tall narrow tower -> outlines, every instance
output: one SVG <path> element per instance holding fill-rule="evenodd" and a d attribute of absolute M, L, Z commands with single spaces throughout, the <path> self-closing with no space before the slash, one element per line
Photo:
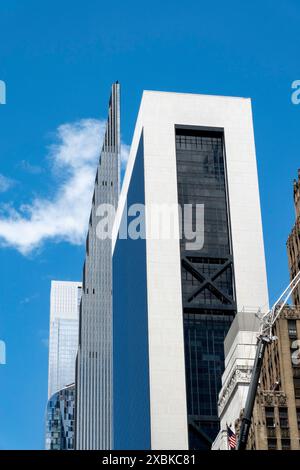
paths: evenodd
<path fill-rule="evenodd" d="M 117 81 L 112 87 L 106 130 L 102 149 L 97 170 L 86 244 L 86 255 L 83 270 L 83 292 L 80 310 L 79 343 L 77 360 L 76 389 L 76 449 L 110 449 L 112 436 L 112 299 L 112 276 L 111 237 L 104 239 L 97 237 L 97 225 L 100 219 L 99 214 L 99 205 L 108 204 L 116 207 L 118 202 L 120 178 L 120 87 Z"/>

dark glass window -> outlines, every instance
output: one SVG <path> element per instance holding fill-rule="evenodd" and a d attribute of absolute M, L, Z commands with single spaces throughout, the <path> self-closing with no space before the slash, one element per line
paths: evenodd
<path fill-rule="evenodd" d="M 280 427 L 283 428 L 288 428 L 289 426 L 288 417 L 288 413 L 287 408 L 281 407 L 279 409 L 279 415 Z"/>
<path fill-rule="evenodd" d="M 300 431 L 300 408 L 297 408 L 296 413 L 297 411 L 297 420 L 298 428 Z"/>
<path fill-rule="evenodd" d="M 300 398 L 300 378 L 295 378 L 293 379 L 294 381 L 294 386 L 295 394 L 295 398 Z"/>
<path fill-rule="evenodd" d="M 297 337 L 297 333 L 296 320 L 289 319 L 288 322 L 288 330 L 289 338 L 294 339 L 298 338 Z"/>
<path fill-rule="evenodd" d="M 221 257 L 228 254 L 229 250 L 229 233 L 225 173 L 225 167 L 223 145 L 223 134 L 219 132 L 191 131 L 193 135 L 184 135 L 189 131 L 182 129 L 176 129 L 176 146 L 178 189 L 179 204 L 204 204 L 205 223 L 204 224 L 204 246 L 201 252 L 202 256 L 207 254 L 211 257 Z"/>
<path fill-rule="evenodd" d="M 194 416 L 209 416 L 213 417 L 217 416 L 217 406 L 218 394 L 221 388 L 221 377 L 224 367 L 224 340 L 226 335 L 225 329 L 230 327 L 231 318 L 226 316 L 219 315 L 209 316 L 200 316 L 196 314 L 188 313 L 184 315 L 185 346 L 186 352 L 186 366 L 188 378 L 187 384 L 188 410 L 189 415 Z M 214 428 L 218 427 L 218 422 L 214 422 Z M 214 433 L 216 429 L 211 429 L 210 434 Z"/>
<path fill-rule="evenodd" d="M 282 450 L 290 450 L 290 439 L 283 439 L 282 438 L 281 443 Z"/>
<path fill-rule="evenodd" d="M 219 430 L 218 412 L 217 408 L 218 394 L 221 388 L 221 377 L 224 370 L 224 339 L 236 312 L 233 269 L 227 197 L 224 144 L 223 139 L 223 132 L 191 129 L 176 128 L 176 148 L 178 201 L 183 212 L 185 204 L 190 204 L 195 208 L 197 204 L 204 204 L 204 247 L 200 250 L 186 250 L 186 239 L 181 239 L 180 244 L 182 271 L 182 286 L 185 347 L 187 401 L 189 424 L 189 444 L 191 449 L 209 449 Z M 193 229 L 195 228 L 194 211 L 192 222 Z"/>
<path fill-rule="evenodd" d="M 274 408 L 272 407 L 266 407 L 265 409 L 266 421 L 266 425 L 268 428 L 272 428 L 275 427 L 275 421 L 274 412 Z"/>
<path fill-rule="evenodd" d="M 276 450 L 277 448 L 277 439 L 273 438 L 268 438 L 268 442 L 267 440 L 268 446 L 268 450 Z"/>

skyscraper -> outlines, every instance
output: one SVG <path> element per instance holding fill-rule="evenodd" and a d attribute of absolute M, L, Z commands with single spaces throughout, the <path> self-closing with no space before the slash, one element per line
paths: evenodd
<path fill-rule="evenodd" d="M 251 107 L 251 100 L 242 98 L 145 91 L 143 95 L 135 130 L 113 233 L 113 312 L 114 362 L 113 366 L 114 402 L 114 448 L 190 449 L 209 449 L 219 429 L 217 404 L 224 364 L 223 341 L 237 311 L 268 308 L 268 296 Z M 166 206 L 173 207 L 171 224 L 174 236 L 153 236 L 153 224 L 152 207 L 163 211 Z M 132 204 L 145 204 L 144 237 L 124 237 L 124 220 L 128 218 L 130 226 L 134 212 Z M 200 222 L 198 242 L 193 244 L 185 230 L 180 238 L 183 225 L 197 226 L 197 209 Z M 194 212 L 187 211 L 192 205 Z"/>
<path fill-rule="evenodd" d="M 69 418 L 70 413 L 66 416 L 61 405 L 61 398 L 68 396 L 68 405 L 70 409 L 74 409 L 74 393 L 69 391 L 74 388 L 75 374 L 75 366 L 78 342 L 79 305 L 82 291 L 80 282 L 56 281 L 51 281 L 50 308 L 49 354 L 48 389 L 48 399 L 46 421 L 46 449 L 68 449 L 73 446 L 74 432 L 74 419 Z"/>
<path fill-rule="evenodd" d="M 105 204 L 116 208 L 119 194 L 120 174 L 120 87 L 116 82 L 112 87 L 107 124 L 103 145 L 97 170 L 86 244 L 86 255 L 83 270 L 83 293 L 80 311 L 79 344 L 77 361 L 76 396 L 76 449 L 110 449 L 112 436 L 112 389 L 111 385 L 112 375 L 112 276 L 111 237 L 102 240 L 97 232 L 97 228 Z"/>

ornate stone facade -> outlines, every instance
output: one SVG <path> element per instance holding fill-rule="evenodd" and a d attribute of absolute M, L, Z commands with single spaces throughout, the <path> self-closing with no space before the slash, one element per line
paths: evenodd
<path fill-rule="evenodd" d="M 252 424 L 247 448 L 254 450 L 300 450 L 300 365 L 293 360 L 294 347 L 300 337 L 300 307 L 286 307 L 281 314 L 274 327 L 274 334 L 278 339 L 267 346 L 263 364 L 259 387 L 254 408 Z M 242 413 L 235 424 L 236 431 L 239 432 Z"/>
<path fill-rule="evenodd" d="M 218 406 L 219 412 L 219 416 L 223 413 L 224 408 L 231 399 L 232 395 L 234 394 L 235 390 L 240 384 L 244 384 L 249 385 L 251 377 L 252 368 L 242 365 L 238 365 L 234 370 L 226 383 L 222 388 L 219 398 Z"/>

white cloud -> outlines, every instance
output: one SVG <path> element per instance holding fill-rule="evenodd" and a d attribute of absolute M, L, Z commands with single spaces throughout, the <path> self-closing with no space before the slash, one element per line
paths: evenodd
<path fill-rule="evenodd" d="M 16 183 L 11 179 L 10 178 L 3 176 L 5 175 L 0 174 L 0 193 L 6 192 L 8 190 Z"/>
<path fill-rule="evenodd" d="M 37 335 L 42 346 L 46 348 L 47 350 L 49 347 L 49 330 L 41 329 L 39 331 L 38 329 Z"/>
<path fill-rule="evenodd" d="M 128 159 L 129 158 L 130 146 L 126 144 L 122 143 L 121 144 L 121 169 L 125 171 Z"/>
<path fill-rule="evenodd" d="M 47 240 L 64 241 L 74 244 L 82 244 L 85 238 L 90 210 L 96 168 L 105 130 L 105 121 L 92 119 L 83 119 L 76 122 L 59 126 L 56 132 L 56 143 L 51 146 L 49 154 L 52 171 L 55 176 L 56 194 L 51 198 L 41 198 L 37 197 L 29 204 L 22 206 L 17 210 L 7 204 L 0 215 L 0 241 L 2 246 L 10 246 L 15 248 L 24 255 L 28 254 L 38 247 Z M 128 146 L 122 146 L 121 155 L 122 164 L 124 165 L 128 156 Z"/>

